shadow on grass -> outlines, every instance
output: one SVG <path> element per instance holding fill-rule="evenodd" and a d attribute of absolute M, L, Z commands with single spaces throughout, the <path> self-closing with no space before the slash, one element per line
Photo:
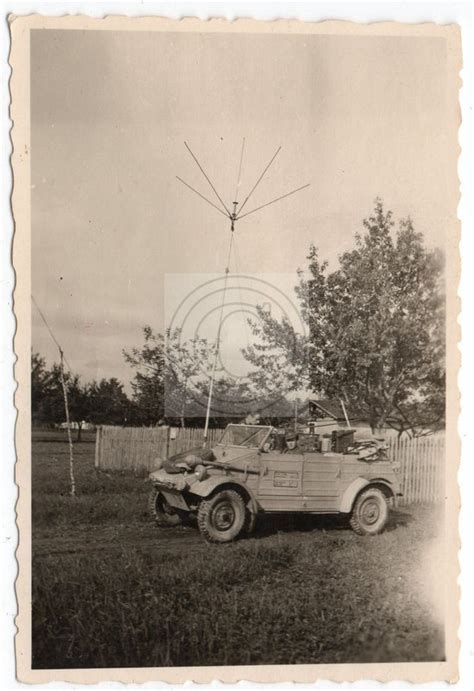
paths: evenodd
<path fill-rule="evenodd" d="M 261 539 L 280 532 L 286 533 L 320 531 L 325 532 L 350 531 L 349 516 L 338 514 L 325 515 L 297 514 L 264 514 L 258 518 L 256 529 L 251 536 L 252 538 Z M 397 529 L 401 527 L 407 527 L 413 522 L 414 518 L 410 513 L 396 509 L 392 509 L 389 513 L 388 521 L 384 531 L 389 532 Z"/>
<path fill-rule="evenodd" d="M 398 509 L 392 509 L 389 514 L 388 522 L 385 531 L 391 531 L 401 527 L 408 527 L 414 520 L 413 515 L 405 511 Z"/>
<path fill-rule="evenodd" d="M 267 537 L 279 532 L 289 533 L 294 532 L 310 532 L 315 530 L 326 531 L 334 531 L 349 530 L 348 517 L 339 515 L 280 514 L 268 515 L 260 515 L 257 523 L 256 530 L 252 533 L 252 537 L 257 539 Z"/>

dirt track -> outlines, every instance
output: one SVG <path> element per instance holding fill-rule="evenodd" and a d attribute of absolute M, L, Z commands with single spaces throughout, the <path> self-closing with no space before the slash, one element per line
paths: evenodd
<path fill-rule="evenodd" d="M 150 525 L 139 524 L 126 526 L 118 526 L 110 525 L 92 528 L 86 527 L 78 528 L 74 533 L 36 536 L 34 542 L 34 554 L 36 558 L 45 556 L 91 552 L 95 553 L 102 553 L 131 547 L 146 550 L 153 552 L 190 550 L 194 552 L 205 550 L 206 545 L 195 528 L 181 527 L 171 529 L 154 527 L 150 522 Z"/>
<path fill-rule="evenodd" d="M 66 535 L 59 529 L 53 530 L 43 529 L 34 536 L 34 558 L 55 555 L 116 552 L 131 548 L 152 553 L 183 554 L 183 552 L 196 554 L 223 547 L 218 545 L 210 545 L 204 541 L 196 527 L 187 527 L 159 528 L 150 519 L 146 522 L 135 522 L 128 525 L 116 524 L 108 524 L 100 526 L 81 525 L 68 529 Z M 310 540 L 316 545 L 335 541 L 339 544 L 360 539 L 345 526 L 341 520 L 334 517 L 317 516 L 309 517 L 289 517 L 284 515 L 260 518 L 256 531 L 246 541 L 267 541 L 278 532 L 289 533 L 296 540 Z M 407 511 L 393 511 L 387 530 L 395 530 L 399 527 L 408 525 L 412 518 Z"/>

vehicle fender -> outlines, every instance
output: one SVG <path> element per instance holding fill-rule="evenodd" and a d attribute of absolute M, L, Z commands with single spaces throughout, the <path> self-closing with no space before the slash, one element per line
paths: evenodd
<path fill-rule="evenodd" d="M 389 490 L 391 495 L 394 495 L 394 490 L 389 481 L 382 478 L 371 478 L 370 480 L 360 477 L 356 479 L 348 486 L 343 494 L 339 510 L 343 513 L 350 513 L 354 502 L 357 496 L 362 489 L 370 485 L 384 485 Z"/>
<path fill-rule="evenodd" d="M 339 510 L 343 513 L 348 513 L 351 511 L 353 503 L 358 493 L 365 487 L 369 485 L 369 481 L 365 478 L 359 477 L 354 480 L 346 489 L 342 497 Z"/>
<path fill-rule="evenodd" d="M 402 496 L 400 481 L 400 478 L 398 474 L 392 473 L 390 479 L 386 477 L 370 479 L 372 483 L 374 483 L 383 485 L 388 488 L 388 489 L 393 496 Z"/>
<path fill-rule="evenodd" d="M 252 514 L 256 514 L 258 511 L 258 505 L 254 496 L 247 486 L 233 477 L 228 477 L 217 476 L 213 477 L 210 477 L 200 482 L 195 483 L 190 487 L 189 491 L 194 494 L 203 497 L 203 498 L 208 496 L 216 489 L 220 487 L 223 489 L 231 485 L 242 487 L 242 488 L 249 497 L 248 506 Z"/>
<path fill-rule="evenodd" d="M 389 492 L 392 497 L 398 496 L 402 496 L 402 493 L 400 491 L 400 486 L 398 478 L 394 478 L 392 483 L 391 480 L 384 478 L 371 478 L 370 483 L 372 485 L 383 485 Z"/>

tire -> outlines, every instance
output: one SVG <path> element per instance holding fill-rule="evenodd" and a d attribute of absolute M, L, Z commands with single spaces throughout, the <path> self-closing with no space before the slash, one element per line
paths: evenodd
<path fill-rule="evenodd" d="M 183 521 L 179 511 L 170 506 L 162 493 L 160 493 L 158 489 L 154 488 L 150 493 L 148 503 L 150 512 L 157 525 L 164 527 L 171 527 L 181 525 Z"/>
<path fill-rule="evenodd" d="M 208 542 L 221 543 L 229 542 L 238 538 L 240 534 L 244 531 L 246 523 L 246 509 L 244 501 L 238 492 L 231 490 L 222 490 L 208 499 L 203 499 L 199 506 L 197 517 L 199 529 L 202 535 Z"/>
<path fill-rule="evenodd" d="M 375 535 L 383 531 L 387 523 L 389 511 L 386 497 L 382 491 L 375 487 L 367 489 L 359 494 L 354 504 L 350 519 L 351 528 L 359 535 Z"/>

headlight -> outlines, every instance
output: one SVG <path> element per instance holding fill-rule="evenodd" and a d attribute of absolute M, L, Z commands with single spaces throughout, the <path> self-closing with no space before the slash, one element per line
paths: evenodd
<path fill-rule="evenodd" d="M 195 469 L 194 474 L 197 480 L 200 481 L 204 480 L 207 476 L 207 469 L 202 465 L 198 465 Z"/>

